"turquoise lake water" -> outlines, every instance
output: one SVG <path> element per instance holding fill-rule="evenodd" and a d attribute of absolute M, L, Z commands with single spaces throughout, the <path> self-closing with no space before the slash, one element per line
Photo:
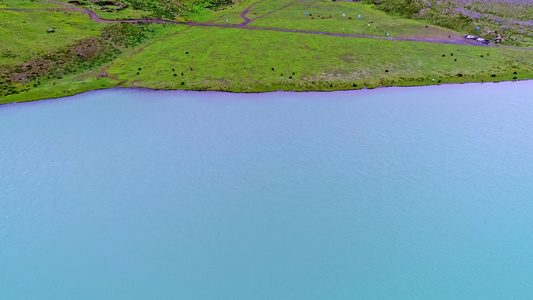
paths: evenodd
<path fill-rule="evenodd" d="M 0 299 L 533 299 L 533 81 L 513 83 L 453 85 L 324 93 L 283 93 L 253 94 L 115 89 L 91 92 L 62 99 L 0 106 Z"/>

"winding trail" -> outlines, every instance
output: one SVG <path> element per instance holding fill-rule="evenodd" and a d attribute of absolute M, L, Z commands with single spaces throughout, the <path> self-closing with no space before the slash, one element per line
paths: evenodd
<path fill-rule="evenodd" d="M 253 7 L 258 4 L 266 0 L 261 0 L 259 1 L 254 3 L 249 6 L 242 12 L 240 16 L 245 21 L 238 25 L 244 26 L 247 25 L 256 19 L 250 19 L 247 17 L 246 16 Z"/>
<path fill-rule="evenodd" d="M 120 20 L 104 19 L 100 17 L 94 12 L 90 10 L 77 7 L 69 4 L 51 0 L 45 0 L 48 2 L 67 7 L 68 9 L 58 10 L 61 11 L 74 11 L 84 13 L 90 16 L 93 21 L 103 23 L 148 23 L 171 24 L 190 26 L 228 28 L 234 28 L 250 30 L 270 31 L 307 34 L 354 38 L 363 38 L 384 40 L 397 41 L 422 42 L 428 43 L 479 46 L 488 47 L 478 42 L 463 38 L 446 39 L 418 38 L 384 37 L 350 34 L 336 33 L 316 31 L 294 30 L 290 29 L 261 27 L 254 27 L 246 26 L 254 20 L 264 17 L 264 15 L 254 19 L 246 17 L 253 6 L 266 0 L 262 0 L 254 3 L 242 12 L 240 16 L 244 19 L 243 23 L 236 25 L 207 23 L 185 22 L 172 21 L 161 19 L 124 19 Z M 531 48 L 519 48 L 517 49 L 532 50 Z M 19 9 L 18 11 L 34 11 L 32 10 L 25 10 Z M 13 10 L 11 9 L 0 9 L 1 10 Z M 290 6 L 290 5 L 280 8 L 281 9 Z"/>

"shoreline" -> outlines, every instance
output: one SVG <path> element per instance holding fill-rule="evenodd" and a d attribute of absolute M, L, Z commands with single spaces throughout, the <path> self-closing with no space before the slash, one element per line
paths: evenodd
<path fill-rule="evenodd" d="M 398 85 L 384 86 L 366 87 L 350 89 L 332 90 L 309 90 L 305 91 L 289 90 L 277 90 L 269 91 L 247 92 L 229 91 L 213 90 L 176 89 L 157 89 L 142 87 L 124 87 L 118 86 L 93 89 L 86 90 L 59 97 L 42 98 L 31 100 L 26 100 L 12 102 L 0 103 L 0 107 L 22 103 L 28 103 L 41 102 L 49 100 L 59 100 L 87 93 L 96 92 L 107 90 L 128 90 L 146 92 L 186 92 L 209 93 L 247 94 L 287 93 L 323 93 L 346 92 L 369 91 L 390 89 L 393 88 L 415 88 L 442 87 L 447 86 L 484 84 L 517 83 L 533 83 L 533 78 L 527 78 L 529 79 L 515 80 L 487 81 L 475 82 L 469 82 L 457 83 L 453 82 L 424 85 Z"/>

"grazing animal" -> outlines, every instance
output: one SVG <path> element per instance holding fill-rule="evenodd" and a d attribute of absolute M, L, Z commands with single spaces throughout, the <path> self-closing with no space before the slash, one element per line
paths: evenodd
<path fill-rule="evenodd" d="M 496 74 L 492 74 L 491 77 L 496 77 Z"/>
<path fill-rule="evenodd" d="M 441 83 L 441 80 L 438 80 L 438 83 Z"/>
<path fill-rule="evenodd" d="M 453 56 L 453 53 L 451 53 L 450 56 Z"/>
<path fill-rule="evenodd" d="M 185 52 L 185 54 L 189 54 L 189 52 Z"/>
<path fill-rule="evenodd" d="M 274 68 L 271 68 L 272 71 L 274 71 Z"/>
<path fill-rule="evenodd" d="M 518 73 L 515 71 L 512 73 L 516 75 Z"/>
<path fill-rule="evenodd" d="M 174 77 L 178 76 L 176 75 L 178 74 L 173 74 Z"/>
<path fill-rule="evenodd" d="M 461 73 L 457 73 L 458 78 L 459 77 L 462 77 L 464 75 Z"/>
<path fill-rule="evenodd" d="M 283 76 L 282 72 L 281 75 L 282 76 Z"/>
<path fill-rule="evenodd" d="M 172 70 L 173 71 L 175 71 L 174 67 Z"/>
<path fill-rule="evenodd" d="M 292 75 L 295 75 L 295 72 L 293 72 Z"/>
<path fill-rule="evenodd" d="M 480 55 L 480 57 L 485 57 L 482 55 Z"/>
<path fill-rule="evenodd" d="M 193 68 L 191 66 L 190 70 L 193 71 Z"/>
<path fill-rule="evenodd" d="M 181 85 L 184 85 L 186 83 L 182 82 Z"/>
<path fill-rule="evenodd" d="M 292 79 L 292 76 L 289 76 L 289 79 Z"/>
<path fill-rule="evenodd" d="M 139 75 L 139 72 L 137 72 L 136 75 Z"/>
<path fill-rule="evenodd" d="M 138 68 L 139 72 L 141 69 L 142 68 Z"/>
<path fill-rule="evenodd" d="M 518 78 L 517 77 L 513 77 L 513 80 L 517 80 Z"/>
<path fill-rule="evenodd" d="M 388 68 L 387 70 L 386 68 L 385 72 L 389 72 Z"/>
<path fill-rule="evenodd" d="M 357 84 L 353 84 L 353 87 L 357 87 Z"/>
<path fill-rule="evenodd" d="M 184 74 L 182 71 L 181 75 L 183 76 Z"/>
<path fill-rule="evenodd" d="M 443 57 L 445 57 L 444 53 L 442 56 Z"/>

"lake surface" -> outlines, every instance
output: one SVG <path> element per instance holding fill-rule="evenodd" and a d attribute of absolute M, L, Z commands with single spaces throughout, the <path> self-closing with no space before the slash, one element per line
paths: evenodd
<path fill-rule="evenodd" d="M 533 81 L 512 83 L 454 85 L 325 93 L 230 94 L 226 93 L 116 89 L 91 92 L 62 99 L 0 106 L 0 299 L 531 299 L 533 295 Z"/>

